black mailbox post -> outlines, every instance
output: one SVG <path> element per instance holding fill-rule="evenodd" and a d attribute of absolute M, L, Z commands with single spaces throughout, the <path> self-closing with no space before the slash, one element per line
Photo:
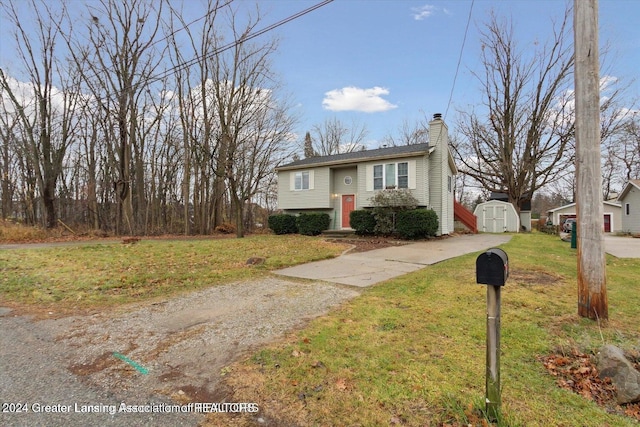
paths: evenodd
<path fill-rule="evenodd" d="M 492 248 L 479 255 L 476 261 L 476 283 L 487 285 L 487 334 L 486 357 L 486 409 L 487 417 L 492 421 L 498 420 L 501 402 L 500 381 L 500 317 L 501 289 L 505 284 L 509 275 L 509 266 L 507 253 L 498 248 Z"/>

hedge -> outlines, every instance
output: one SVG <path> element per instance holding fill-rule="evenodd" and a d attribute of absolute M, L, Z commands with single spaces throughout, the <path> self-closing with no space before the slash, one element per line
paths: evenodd
<path fill-rule="evenodd" d="M 374 214 L 372 210 L 355 210 L 350 212 L 350 225 L 355 231 L 356 235 L 371 235 L 375 233 L 376 221 Z"/>
<path fill-rule="evenodd" d="M 298 216 L 296 221 L 299 233 L 304 235 L 308 235 L 312 236 L 319 235 L 323 231 L 329 228 L 330 222 L 331 220 L 329 214 L 325 213 L 303 213 Z"/>
<path fill-rule="evenodd" d="M 396 231 L 402 239 L 417 239 L 429 236 L 434 236 L 437 232 L 439 224 L 437 214 L 431 209 L 416 209 L 398 212 L 396 220 Z"/>
<path fill-rule="evenodd" d="M 268 217 L 268 225 L 270 229 L 274 231 L 274 233 L 279 235 L 284 234 L 293 234 L 298 232 L 296 217 L 292 215 L 286 214 L 275 214 Z"/>

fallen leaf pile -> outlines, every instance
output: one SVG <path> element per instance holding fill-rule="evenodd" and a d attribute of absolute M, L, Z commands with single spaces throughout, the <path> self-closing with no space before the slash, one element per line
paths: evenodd
<path fill-rule="evenodd" d="M 595 402 L 609 412 L 627 416 L 635 419 L 640 420 L 640 403 L 621 405 L 616 404 L 616 390 L 610 378 L 599 379 L 597 368 L 591 356 L 580 352 L 574 349 L 570 354 L 553 354 L 540 359 L 545 367 L 553 377 L 557 377 L 557 383 L 559 387 L 572 391 L 586 398 Z"/>

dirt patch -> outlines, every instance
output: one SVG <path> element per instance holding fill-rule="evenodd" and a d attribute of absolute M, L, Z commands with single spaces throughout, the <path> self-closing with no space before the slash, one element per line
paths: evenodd
<path fill-rule="evenodd" d="M 511 283 L 523 285 L 556 285 L 563 278 L 560 276 L 556 276 L 545 272 L 532 270 L 511 269 L 509 272 L 509 282 Z"/>
<path fill-rule="evenodd" d="M 363 252 L 390 247 L 402 246 L 417 242 L 415 241 L 404 241 L 389 237 L 375 237 L 358 236 L 354 236 L 335 238 L 326 238 L 327 241 L 345 244 L 354 246 L 349 251 L 349 253 Z"/>

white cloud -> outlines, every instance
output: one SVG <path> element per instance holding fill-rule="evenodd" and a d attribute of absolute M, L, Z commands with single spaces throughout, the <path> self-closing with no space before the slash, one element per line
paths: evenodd
<path fill-rule="evenodd" d="M 398 107 L 381 97 L 389 94 L 389 90 L 381 87 L 376 87 L 365 89 L 351 86 L 340 89 L 335 89 L 325 93 L 325 97 L 322 103 L 324 109 L 335 111 L 358 111 L 371 113 L 387 111 Z"/>
<path fill-rule="evenodd" d="M 431 16 L 435 12 L 436 8 L 435 6 L 431 5 L 424 5 L 424 6 L 412 8 L 413 16 L 414 20 L 419 20 L 417 21 L 423 20 Z"/>

